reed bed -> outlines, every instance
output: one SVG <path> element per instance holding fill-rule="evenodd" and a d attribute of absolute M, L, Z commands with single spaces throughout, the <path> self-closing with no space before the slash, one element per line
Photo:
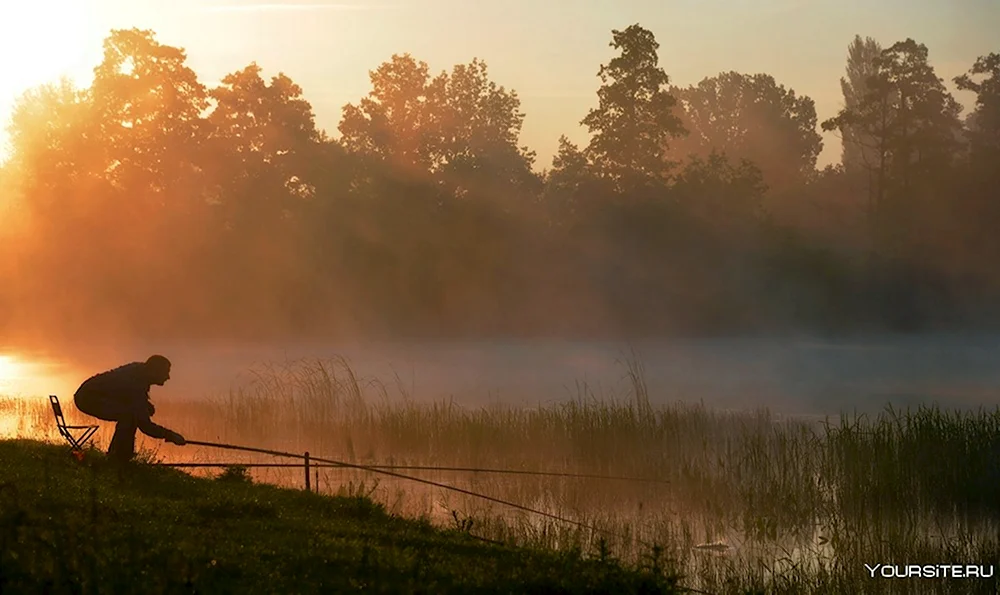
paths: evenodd
<path fill-rule="evenodd" d="M 997 592 L 997 579 L 873 579 L 864 564 L 995 564 L 1000 554 L 1000 410 L 952 411 L 930 406 L 901 410 L 890 407 L 875 417 L 842 412 L 836 423 L 782 418 L 767 410 L 719 411 L 694 402 L 652 406 L 639 362 L 624 363 L 631 390 L 627 395 L 598 395 L 585 384 L 577 384 L 575 399 L 531 408 L 494 403 L 470 409 L 454 402 L 421 403 L 399 383 L 359 378 L 345 359 L 296 361 L 255 367 L 249 382 L 199 402 L 159 402 L 157 420 L 193 438 L 300 452 L 361 464 L 439 465 L 599 474 L 665 480 L 668 484 L 586 479 L 429 472 L 409 473 L 565 517 L 592 527 L 582 528 L 455 493 L 355 470 L 322 469 L 317 483 L 323 491 L 367 495 L 383 502 L 392 513 L 426 517 L 483 538 L 556 549 L 575 549 L 673 569 L 687 576 L 683 584 L 710 592 L 864 592 L 868 593 Z M 19 435 L 54 436 L 47 401 L 0 399 L 0 418 L 17 418 Z M 233 460 L 234 455 L 165 447 L 153 456 L 173 460 Z M 301 470 L 255 469 L 254 480 L 301 486 Z M 107 444 L 110 428 L 98 435 Z"/>

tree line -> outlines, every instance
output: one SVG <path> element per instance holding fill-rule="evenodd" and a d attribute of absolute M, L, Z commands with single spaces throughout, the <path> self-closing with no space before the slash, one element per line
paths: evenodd
<path fill-rule="evenodd" d="M 1000 216 L 1000 53 L 982 56 L 954 83 L 977 97 L 974 110 L 966 117 L 929 62 L 928 48 L 909 38 L 884 48 L 874 38 L 854 38 L 841 83 L 845 106 L 835 117 L 819 123 L 813 101 L 764 74 L 721 73 L 685 88 L 674 86 L 661 65 L 654 33 L 636 25 L 611 32 L 615 56 L 598 70 L 597 105 L 581 119 L 590 141 L 580 148 L 563 136 L 550 166 L 538 173 L 535 153 L 518 142 L 524 118 L 517 92 L 494 82 L 480 58 L 436 74 L 410 54 L 395 55 L 371 72 L 371 93 L 343 109 L 336 139 L 319 129 L 301 88 L 283 73 L 266 80 L 255 62 L 208 87 L 199 80 L 182 49 L 159 43 L 151 30 L 112 30 L 90 87 L 78 88 L 63 80 L 23 94 L 9 123 L 11 156 L 0 171 L 0 191 L 9 197 L 0 255 L 0 327 L 77 333 L 127 333 L 144 336 L 625 336 L 748 332 L 906 330 L 990 326 L 998 319 Z M 842 163 L 819 170 L 815 164 L 824 144 L 819 130 L 835 131 L 842 140 Z"/>

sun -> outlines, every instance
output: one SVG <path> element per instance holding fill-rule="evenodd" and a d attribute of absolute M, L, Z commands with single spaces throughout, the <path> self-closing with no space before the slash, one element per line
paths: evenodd
<path fill-rule="evenodd" d="M 56 81 L 65 76 L 78 85 L 88 85 L 92 70 L 100 58 L 101 48 L 101 33 L 95 19 L 95 0 L 37 0 L 15 1 L 0 2 L 0 63 L 0 162 L 6 147 L 5 129 L 17 98 L 27 90 L 40 85 Z"/>
<path fill-rule="evenodd" d="M 33 0 L 29 2 L 5 2 L 0 5 L 0 49 L 5 57 L 0 70 L 0 92 L 8 94 L 56 79 L 61 75 L 74 76 L 80 74 L 81 69 L 86 70 L 94 52 L 85 50 L 91 39 L 93 17 L 92 0 Z"/>

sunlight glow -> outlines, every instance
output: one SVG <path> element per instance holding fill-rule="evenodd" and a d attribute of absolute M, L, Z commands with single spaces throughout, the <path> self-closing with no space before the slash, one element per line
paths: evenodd
<path fill-rule="evenodd" d="M 20 378 L 23 373 L 21 364 L 11 356 L 4 355 L 0 355 L 0 393 L 12 388 L 16 381 Z"/>
<path fill-rule="evenodd" d="M 0 66 L 0 114 L 4 119 L 0 130 L 7 126 L 6 120 L 18 97 L 28 89 L 66 77 L 79 85 L 89 85 L 93 67 L 99 62 L 101 51 L 101 32 L 94 24 L 92 3 L 88 0 L 33 0 L 0 4 L 0 56 L 4 56 Z M 7 148 L 5 141 L 0 143 L 0 162 L 4 159 Z"/>
<path fill-rule="evenodd" d="M 94 52 L 83 51 L 92 36 L 88 30 L 91 20 L 87 3 L 79 0 L 35 0 L 31 2 L 12 3 L 0 9 L 0 53 L 8 57 L 0 68 L 1 75 L 0 80 L 0 96 L 8 96 L 33 86 L 54 80 L 64 75 L 74 79 L 85 78 L 93 67 Z"/>
<path fill-rule="evenodd" d="M 70 366 L 29 354 L 8 352 L 4 354 L 0 353 L 0 402 L 4 398 L 44 398 L 51 394 L 64 395 L 72 395 L 79 382 L 79 372 Z"/>

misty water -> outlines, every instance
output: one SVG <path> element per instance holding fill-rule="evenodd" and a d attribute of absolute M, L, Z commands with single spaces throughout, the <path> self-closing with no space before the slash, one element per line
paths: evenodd
<path fill-rule="evenodd" d="M 419 402 L 450 400 L 469 407 L 496 401 L 514 405 L 547 404 L 581 397 L 628 398 L 630 388 L 627 361 L 641 362 L 652 404 L 701 401 L 710 407 L 733 409 L 768 407 L 774 412 L 795 415 L 826 415 L 843 411 L 876 412 L 889 403 L 903 407 L 932 402 L 950 409 L 1000 405 L 1000 336 L 925 335 L 917 336 L 878 336 L 848 339 L 794 338 L 736 338 L 678 339 L 632 342 L 514 341 L 430 341 L 363 343 L 203 344 L 173 343 L 78 349 L 61 352 L 7 350 L 1 353 L 19 365 L 0 379 L 0 393 L 35 397 L 51 393 L 69 396 L 87 376 L 159 352 L 173 360 L 172 379 L 163 387 L 153 387 L 153 399 L 196 399 L 222 393 L 253 379 L 253 369 L 308 358 L 344 358 L 361 378 L 379 380 L 391 399 L 405 395 Z"/>

